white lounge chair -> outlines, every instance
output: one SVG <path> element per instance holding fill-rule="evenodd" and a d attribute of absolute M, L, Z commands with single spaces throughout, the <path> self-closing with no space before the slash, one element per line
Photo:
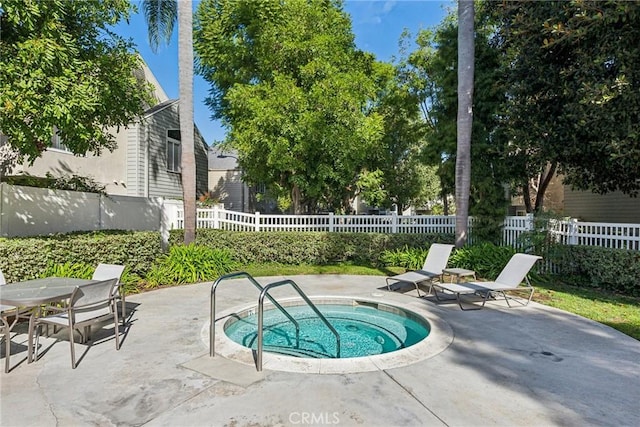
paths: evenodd
<path fill-rule="evenodd" d="M 514 255 L 503 269 L 495 281 L 483 282 L 449 283 L 439 283 L 433 285 L 434 295 L 438 301 L 451 300 L 452 297 L 442 298 L 442 294 L 450 295 L 454 295 L 459 305 L 462 310 L 475 310 L 483 308 L 488 298 L 493 295 L 502 295 L 510 308 L 510 299 L 519 302 L 523 305 L 527 305 L 530 301 L 533 295 L 534 289 L 531 285 L 527 276 L 530 270 L 536 262 L 543 258 L 539 256 L 519 253 Z M 474 294 L 480 296 L 483 304 L 479 305 L 470 303 L 468 308 L 464 308 L 461 299 L 461 295 Z M 525 291 L 529 293 L 528 297 L 525 302 L 519 300 L 507 295 L 507 292 L 520 292 Z M 524 280 L 527 285 L 521 286 Z M 441 292 L 440 296 L 438 293 L 439 289 Z"/>
<path fill-rule="evenodd" d="M 423 266 L 421 270 L 411 271 L 386 278 L 387 289 L 391 290 L 391 284 L 401 282 L 412 283 L 415 287 L 420 298 L 419 286 L 427 281 L 431 283 L 428 294 L 432 292 L 432 287 L 436 280 L 440 279 L 442 275 L 442 270 L 447 267 L 448 260 L 454 245 L 433 243 L 429 249 Z"/>

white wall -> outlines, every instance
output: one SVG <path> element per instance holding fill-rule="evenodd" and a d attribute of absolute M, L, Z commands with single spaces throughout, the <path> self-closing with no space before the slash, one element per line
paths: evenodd
<path fill-rule="evenodd" d="M 163 208 L 164 200 L 160 198 L 145 198 L 113 195 L 107 196 L 92 193 L 14 186 L 3 183 L 0 186 L 0 237 L 17 237 L 43 235 L 76 231 L 86 231 L 112 229 L 129 230 L 152 230 L 157 231 L 163 229 Z"/>

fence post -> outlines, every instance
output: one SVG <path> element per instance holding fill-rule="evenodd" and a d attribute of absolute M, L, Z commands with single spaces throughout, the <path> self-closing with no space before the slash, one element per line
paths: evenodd
<path fill-rule="evenodd" d="M 578 243 L 578 219 L 572 218 L 571 218 L 569 222 L 569 238 L 567 243 L 570 245 L 577 245 Z"/>
<path fill-rule="evenodd" d="M 177 216 L 176 209 L 177 211 L 177 206 L 173 204 L 168 204 L 166 199 L 162 199 L 162 202 L 160 212 L 160 222 L 161 246 L 163 251 L 167 251 L 169 246 L 169 232 L 173 225 L 174 220 Z"/>
<path fill-rule="evenodd" d="M 255 231 L 260 231 L 260 212 L 256 211 L 255 213 L 254 220 L 255 222 L 254 227 Z"/>
<path fill-rule="evenodd" d="M 334 219 L 335 221 L 334 213 L 332 212 L 330 212 L 328 216 L 329 216 L 329 225 L 328 223 L 329 228 L 329 232 L 334 232 Z"/>
<path fill-rule="evenodd" d="M 527 217 L 526 231 L 534 231 L 535 227 L 535 218 L 533 213 L 527 213 L 526 217 Z"/>
<path fill-rule="evenodd" d="M 214 229 L 218 229 L 220 228 L 219 219 L 219 207 L 216 203 L 213 207 L 213 227 Z"/>
<path fill-rule="evenodd" d="M 392 219 L 391 232 L 392 234 L 396 234 L 397 233 L 398 217 L 397 212 L 392 212 Z"/>

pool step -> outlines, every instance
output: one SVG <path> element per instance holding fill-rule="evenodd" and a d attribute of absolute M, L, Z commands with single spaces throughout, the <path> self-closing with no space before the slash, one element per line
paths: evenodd
<path fill-rule="evenodd" d="M 319 353 L 308 349 L 288 347 L 278 346 L 265 346 L 264 351 L 283 355 L 292 357 L 311 358 L 327 358 L 332 356 L 325 353 Z"/>

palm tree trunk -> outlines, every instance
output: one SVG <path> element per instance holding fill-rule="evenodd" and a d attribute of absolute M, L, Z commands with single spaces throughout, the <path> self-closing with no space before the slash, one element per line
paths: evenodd
<path fill-rule="evenodd" d="M 464 246 L 468 238 L 468 215 L 469 205 L 471 161 L 470 157 L 473 113 L 472 108 L 474 81 L 474 5 L 473 0 L 458 0 L 458 105 L 457 128 L 457 148 L 455 177 L 456 219 L 456 239 L 455 243 L 458 248 Z"/>
<path fill-rule="evenodd" d="M 184 243 L 189 244 L 195 240 L 196 220 L 196 176 L 193 103 L 193 59 L 192 24 L 192 1 L 182 0 L 178 2 L 179 84 L 179 102 L 181 141 L 181 175 L 183 192 L 184 214 Z"/>

